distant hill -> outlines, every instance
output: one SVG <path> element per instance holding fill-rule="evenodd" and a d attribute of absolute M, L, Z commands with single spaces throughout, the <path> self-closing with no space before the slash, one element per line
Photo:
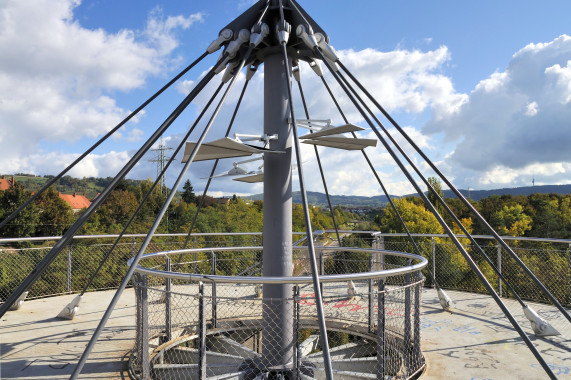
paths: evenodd
<path fill-rule="evenodd" d="M 505 188 L 490 190 L 459 190 L 466 197 L 470 197 L 471 199 L 476 201 L 494 195 L 522 195 L 527 196 L 533 194 L 547 194 L 552 193 L 565 195 L 566 194 L 571 194 L 571 184 L 566 185 L 554 185 L 532 186 L 509 188 Z M 443 190 L 445 197 L 454 197 L 452 190 Z"/>
<path fill-rule="evenodd" d="M 469 197 L 475 201 L 494 195 L 522 195 L 527 196 L 531 194 L 538 193 L 547 194 L 551 193 L 562 194 L 571 194 L 571 184 L 569 185 L 555 185 L 533 186 L 487 190 L 471 190 L 459 189 L 464 196 Z M 330 195 L 333 206 L 339 205 L 351 208 L 374 208 L 383 207 L 388 201 L 384 195 L 370 197 L 358 196 Z M 325 193 L 315 192 L 307 192 L 308 203 L 320 207 L 328 207 Z M 293 193 L 293 203 L 301 203 L 301 196 L 299 191 Z M 256 194 L 245 198 L 255 200 L 263 200 L 263 194 Z M 444 190 L 443 192 L 445 197 L 454 197 L 452 190 Z M 415 196 L 418 194 L 408 194 L 403 197 Z M 398 196 L 390 195 L 393 198 L 401 198 Z"/>

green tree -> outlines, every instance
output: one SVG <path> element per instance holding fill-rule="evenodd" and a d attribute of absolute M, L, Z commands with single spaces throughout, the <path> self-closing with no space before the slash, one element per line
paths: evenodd
<path fill-rule="evenodd" d="M 443 199 L 442 185 L 441 182 L 438 178 L 434 177 L 429 177 L 427 180 L 430 186 L 434 191 L 427 187 L 428 192 L 427 193 L 427 197 L 431 204 L 432 203 L 440 215 L 443 215 L 444 208 L 438 200 L 438 196 Z"/>
<path fill-rule="evenodd" d="M 523 236 L 525 232 L 531 229 L 532 221 L 531 217 L 525 214 L 522 206 L 518 204 L 511 206 L 505 206 L 499 211 L 493 214 L 490 222 L 497 232 L 501 234 L 513 236 Z"/>
<path fill-rule="evenodd" d="M 58 236 L 62 234 L 73 221 L 73 212 L 71 208 L 64 200 L 60 198 L 58 193 L 53 186 L 52 186 L 40 195 L 36 201 L 38 214 L 38 223 L 36 227 L 35 235 L 40 236 Z"/>
<path fill-rule="evenodd" d="M 29 237 L 34 235 L 39 216 L 36 204 L 32 203 L 18 214 L 18 216 L 0 230 L 0 236 L 5 237 Z M 6 218 L 29 198 L 31 197 L 31 193 L 26 190 L 21 184 L 16 183 L 8 189 L 0 193 L 0 221 Z"/>
<path fill-rule="evenodd" d="M 183 186 L 182 198 L 187 204 L 196 203 L 197 198 L 194 192 L 193 187 L 190 181 L 187 179 Z"/>

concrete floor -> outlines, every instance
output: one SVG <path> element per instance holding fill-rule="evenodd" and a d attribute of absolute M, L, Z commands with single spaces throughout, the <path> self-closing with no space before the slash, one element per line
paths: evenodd
<path fill-rule="evenodd" d="M 454 313 L 442 311 L 434 289 L 424 289 L 421 314 L 422 348 L 427 361 L 427 367 L 422 379 L 464 379 L 471 380 L 500 379 L 540 379 L 547 378 L 546 374 L 496 305 L 491 297 L 485 295 L 447 291 L 456 304 Z M 112 291 L 85 294 L 79 313 L 73 321 L 60 320 L 53 317 L 71 300 L 74 295 L 26 301 L 20 310 L 9 312 L 2 318 L 0 325 L 0 379 L 65 379 L 69 377 L 113 295 Z M 134 328 L 135 318 L 134 293 L 130 289 L 125 291 L 106 328 L 83 370 L 81 378 L 114 379 L 129 378 L 126 370 L 129 350 L 134 346 Z M 557 328 L 563 335 L 547 338 L 537 338 L 530 334 L 532 340 L 559 379 L 571 378 L 571 325 L 546 305 L 531 305 L 535 310 Z M 508 307 L 527 332 L 532 332 L 518 304 L 511 300 L 507 300 Z"/>

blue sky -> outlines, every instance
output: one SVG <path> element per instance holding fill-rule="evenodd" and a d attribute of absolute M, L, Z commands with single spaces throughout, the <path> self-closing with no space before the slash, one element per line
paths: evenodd
<path fill-rule="evenodd" d="M 571 183 L 571 127 L 571 43 L 569 21 L 570 1 L 472 1 L 339 1 L 312 0 L 299 2 L 327 33 L 344 61 L 369 88 L 459 188 L 481 189 L 530 185 L 533 177 L 537 184 Z M 4 153 L 0 160 L 1 173 L 25 172 L 54 175 L 182 68 L 202 53 L 222 27 L 246 9 L 253 1 L 184 1 L 38 0 L 32 1 L 0 0 L 0 48 L 5 54 L 0 59 L 0 148 Z M 72 172 L 76 176 L 112 176 L 172 110 L 196 80 L 216 60 L 216 53 L 185 77 L 186 81 L 171 89 L 143 115 Z M 323 154 L 331 193 L 373 195 L 381 192 L 368 173 L 355 173 L 356 156 L 324 150 Z M 370 151 L 376 167 L 393 194 L 404 194 L 412 191 L 381 148 Z M 306 91 L 312 91 L 311 115 L 339 120 L 312 75 L 305 69 Z M 255 93 L 251 94 L 237 120 L 240 131 L 253 132 L 260 121 Z M 167 137 L 169 146 L 174 146 L 208 96 L 204 95 L 174 124 Z M 242 185 L 230 180 L 218 180 L 213 186 L 214 194 L 241 194 L 262 192 L 261 186 Z M 149 154 L 130 176 L 134 178 L 153 178 L 156 170 Z M 193 165 L 190 178 L 198 191 L 204 185 L 208 164 Z M 308 178 L 309 190 L 322 191 L 320 183 Z M 364 125 L 359 115 L 348 110 L 352 122 Z M 181 166 L 177 163 L 168 177 L 171 184 Z M 252 83 L 253 91 L 261 85 L 261 72 Z M 306 173 L 317 168 L 308 156 Z M 220 171 L 231 169 L 231 160 L 222 165 Z M 220 118 L 232 112 L 230 104 Z"/>

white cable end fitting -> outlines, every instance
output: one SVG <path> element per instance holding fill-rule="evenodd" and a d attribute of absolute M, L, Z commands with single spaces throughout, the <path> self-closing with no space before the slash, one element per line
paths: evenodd
<path fill-rule="evenodd" d="M 309 48 L 313 50 L 315 46 L 319 46 L 316 39 L 311 28 L 312 27 L 306 27 L 305 25 L 301 24 L 296 28 L 296 33 L 297 37 L 301 39 Z"/>
<path fill-rule="evenodd" d="M 300 70 L 299 66 L 296 66 L 292 68 L 292 72 L 294 79 L 298 82 L 300 82 Z"/>
<path fill-rule="evenodd" d="M 233 76 L 239 74 L 236 72 L 235 74 L 234 72 L 236 68 L 240 63 L 239 61 L 234 61 L 236 62 L 229 63 L 226 69 L 222 78 L 222 82 L 225 83 L 227 83 Z"/>
<path fill-rule="evenodd" d="M 218 38 L 211 43 L 207 49 L 207 53 L 211 54 L 215 52 L 220 49 L 223 44 L 231 39 L 233 35 L 233 31 L 230 29 L 225 29 L 220 32 L 220 33 Z"/>
<path fill-rule="evenodd" d="M 246 73 L 246 79 L 247 81 L 251 80 L 254 75 L 255 74 L 257 70 L 257 66 L 251 65 L 250 65 L 247 70 Z"/>
<path fill-rule="evenodd" d="M 278 38 L 279 43 L 281 44 L 285 43 L 287 44 L 291 30 L 291 25 L 285 21 L 281 21 L 276 26 L 276 30 Z"/>
<path fill-rule="evenodd" d="M 315 60 L 312 60 L 309 64 L 310 66 L 316 74 L 317 76 L 322 77 L 323 77 L 323 71 L 320 62 Z"/>
<path fill-rule="evenodd" d="M 325 37 L 320 33 L 315 33 L 315 37 L 317 41 L 317 44 L 321 49 L 323 53 L 330 61 L 335 62 L 338 60 L 337 54 L 334 48 L 328 44 L 327 43 Z"/>
<path fill-rule="evenodd" d="M 259 27 L 255 26 L 252 27 L 250 37 L 250 44 L 257 46 L 262 42 L 265 37 L 269 35 L 270 29 L 268 25 L 264 23 Z"/>
<path fill-rule="evenodd" d="M 529 320 L 535 335 L 538 336 L 551 336 L 560 335 L 560 333 L 551 325 L 546 321 L 539 316 L 533 309 L 526 305 L 523 309 L 525 317 Z"/>

